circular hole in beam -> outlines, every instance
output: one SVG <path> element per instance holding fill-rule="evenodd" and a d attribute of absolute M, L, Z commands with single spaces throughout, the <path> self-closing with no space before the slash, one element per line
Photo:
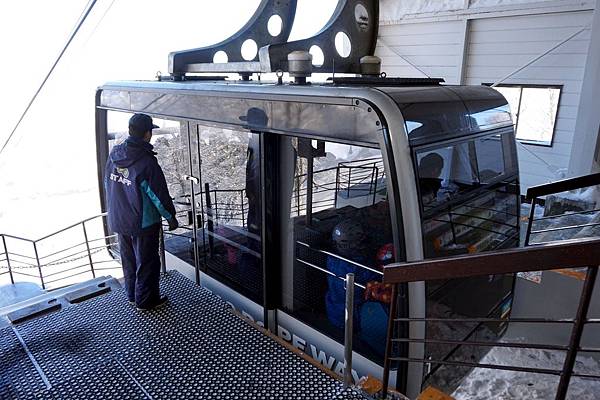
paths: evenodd
<path fill-rule="evenodd" d="M 241 49 L 242 58 L 247 61 L 252 61 L 256 56 L 258 52 L 258 48 L 257 44 L 254 40 L 250 39 L 248 39 L 242 44 Z"/>
<path fill-rule="evenodd" d="M 272 37 L 276 37 L 280 35 L 282 31 L 283 25 L 283 23 L 282 19 L 279 15 L 275 14 L 270 17 L 268 21 L 267 28 L 269 33 Z"/>
<path fill-rule="evenodd" d="M 309 49 L 309 53 L 313 56 L 312 63 L 312 65 L 316 67 L 321 67 L 324 63 L 324 54 L 322 50 L 319 46 L 315 45 L 314 45 Z"/>
<path fill-rule="evenodd" d="M 370 23 L 369 19 L 369 15 L 368 11 L 363 4 L 358 3 L 355 8 L 355 19 L 359 30 L 363 32 L 364 32 L 368 31 Z"/>
<path fill-rule="evenodd" d="M 215 53 L 213 59 L 213 63 L 227 63 L 228 61 L 228 56 L 226 52 L 221 50 Z"/>
<path fill-rule="evenodd" d="M 349 38 L 347 34 L 343 32 L 338 32 L 335 37 L 335 47 L 338 53 L 341 57 L 346 58 L 350 56 L 351 50 L 351 43 Z"/>

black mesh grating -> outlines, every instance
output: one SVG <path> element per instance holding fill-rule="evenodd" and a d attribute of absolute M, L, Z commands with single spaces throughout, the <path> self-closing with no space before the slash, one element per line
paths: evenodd
<path fill-rule="evenodd" d="M 162 279 L 162 291 L 169 296 L 170 301 L 164 308 L 150 312 L 140 312 L 128 303 L 123 291 L 118 290 L 84 302 L 77 306 L 19 325 L 18 330 L 52 387 L 48 390 L 11 329 L 1 330 L 2 358 L 0 398 L 103 399 L 141 398 L 166 399 L 178 398 L 311 399 L 353 399 L 362 397 L 354 391 L 343 391 L 342 384 L 276 343 L 228 311 L 224 302 L 205 290 L 197 287 L 178 273 L 171 272 Z M 22 366 L 8 369 L 9 375 L 3 370 L 9 364 Z"/>

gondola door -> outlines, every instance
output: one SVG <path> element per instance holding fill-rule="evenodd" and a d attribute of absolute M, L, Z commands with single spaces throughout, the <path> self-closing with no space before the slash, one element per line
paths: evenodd
<path fill-rule="evenodd" d="M 190 140 L 192 172 L 194 179 L 194 210 L 197 241 L 198 264 L 203 273 L 257 304 L 263 305 L 262 211 L 260 134 L 244 129 L 233 129 L 192 124 Z"/>
<path fill-rule="evenodd" d="M 196 234 L 196 228 L 193 219 L 195 205 L 194 200 L 194 192 L 196 188 L 197 180 L 191 172 L 191 160 L 189 123 L 185 121 L 154 118 L 154 123 L 160 127 L 154 130 L 151 142 L 154 147 L 159 163 L 163 170 L 169 191 L 174 203 L 179 227 L 173 231 L 166 230 L 166 223 L 164 227 L 165 250 L 189 264 L 197 266 L 197 252 L 194 245 Z"/>

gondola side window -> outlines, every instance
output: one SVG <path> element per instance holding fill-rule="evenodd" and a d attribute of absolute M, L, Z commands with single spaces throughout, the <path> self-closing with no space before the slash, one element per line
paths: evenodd
<path fill-rule="evenodd" d="M 344 332 L 345 277 L 347 273 L 355 273 L 355 331 L 360 339 L 355 348 L 364 354 L 373 354 L 377 357 L 383 354 L 391 289 L 381 283 L 383 266 L 395 260 L 387 185 L 387 178 L 381 151 L 377 149 L 323 141 L 290 138 L 290 151 L 294 173 L 282 174 L 293 180 L 288 187 L 289 226 L 294 229 L 288 233 L 289 254 L 294 256 L 283 261 L 283 309 L 337 340 L 341 340 Z"/>
<path fill-rule="evenodd" d="M 490 183 L 495 179 L 504 174 L 506 170 L 505 165 L 505 158 L 503 152 L 503 144 L 501 135 L 493 135 L 480 138 L 474 139 L 479 178 L 479 183 L 484 184 Z"/>
<path fill-rule="evenodd" d="M 443 203 L 453 196 L 469 191 L 478 184 L 477 170 L 471 143 L 460 143 L 455 145 L 439 148 L 429 151 L 424 151 L 417 154 L 417 161 L 418 181 L 423 209 L 431 208 Z"/>
<path fill-rule="evenodd" d="M 516 166 L 506 165 L 510 151 L 505 147 L 514 141 L 510 132 L 485 136 L 441 147 L 416 150 L 417 173 L 423 216 L 424 253 L 427 258 L 482 251 L 513 245 L 518 238 L 518 193 L 514 188 L 517 178 L 511 171 L 516 171 Z"/>

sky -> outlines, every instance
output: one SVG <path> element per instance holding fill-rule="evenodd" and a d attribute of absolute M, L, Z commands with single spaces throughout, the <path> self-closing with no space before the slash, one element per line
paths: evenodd
<path fill-rule="evenodd" d="M 94 128 L 94 95 L 97 87 L 108 81 L 119 80 L 152 80 L 158 72 L 167 73 L 167 55 L 172 51 L 206 46 L 224 40 L 244 25 L 258 6 L 259 0 L 186 1 L 182 0 L 98 0 L 94 8 L 0 158 L 0 232 L 30 237 L 45 234 L 100 212 L 98 196 Z M 89 0 L 20 0 L 4 4 L 0 19 L 0 74 L 3 78 L 3 94 L 0 98 L 0 145 L 4 143 L 31 98 L 54 62 Z M 298 0 L 297 14 L 290 40 L 310 37 L 325 25 L 335 8 L 338 0 Z"/>

